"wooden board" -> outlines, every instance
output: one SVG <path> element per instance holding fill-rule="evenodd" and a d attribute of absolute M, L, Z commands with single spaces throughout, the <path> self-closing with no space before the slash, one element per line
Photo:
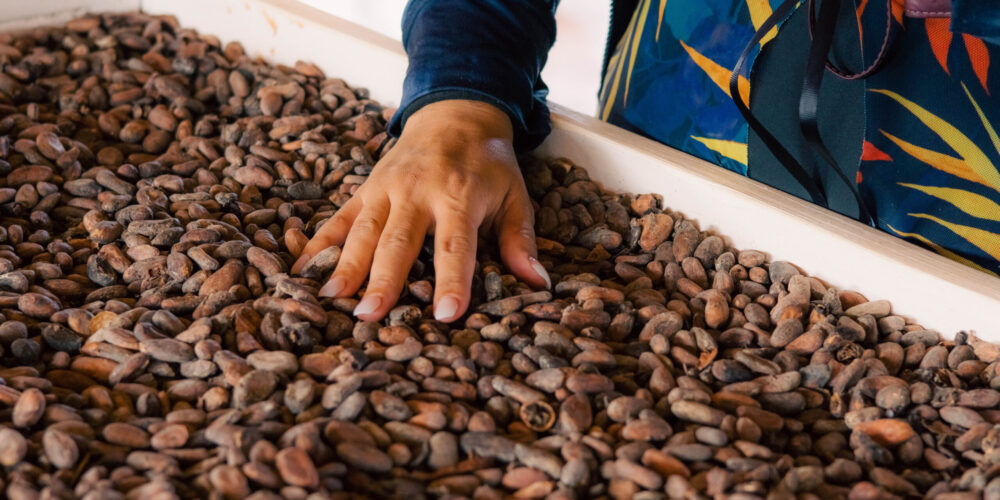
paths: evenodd
<path fill-rule="evenodd" d="M 342 78 L 354 86 L 368 87 L 373 97 L 388 105 L 398 105 L 407 64 L 407 60 L 400 43 L 376 32 L 293 0 L 142 0 L 142 10 L 151 13 L 176 15 L 181 24 L 218 37 L 223 43 L 234 40 L 241 41 L 248 54 L 262 56 L 272 61 L 290 65 L 299 60 L 309 61 L 320 67 L 328 76 Z"/>
<path fill-rule="evenodd" d="M 0 4 L 0 31 L 14 31 L 41 26 L 58 24 L 83 15 L 89 12 L 120 12 L 138 10 L 141 6 L 141 0 L 42 0 L 34 1 L 12 0 L 3 0 Z"/>
<path fill-rule="evenodd" d="M 917 319 L 925 327 L 934 328 L 949 337 L 962 330 L 973 331 L 982 338 L 1000 342 L 1000 280 L 865 225 L 715 165 L 598 120 L 554 105 L 554 132 L 538 151 L 543 155 L 571 157 L 607 188 L 629 192 L 654 192 L 663 195 L 667 206 L 699 221 L 701 228 L 718 232 L 737 248 L 763 250 L 777 260 L 788 260 L 831 285 L 861 292 L 871 299 L 891 300 L 894 312 Z"/>
<path fill-rule="evenodd" d="M 537 152 L 546 156 L 564 156 L 587 168 L 593 179 L 610 189 L 636 193 L 655 192 L 663 195 L 667 206 L 699 221 L 702 227 L 724 236 L 737 248 L 754 248 L 768 252 L 774 259 L 788 260 L 835 287 L 860 291 L 871 299 L 890 299 L 896 313 L 910 316 L 950 337 L 960 330 L 974 331 L 981 337 L 1000 342 L 1000 280 L 961 265 L 906 242 L 696 158 L 589 117 L 552 104 L 554 132 Z M 329 75 L 343 78 L 353 85 L 368 86 L 374 98 L 388 104 L 398 103 L 407 60 L 399 43 L 373 31 L 291 0 L 98 0 L 100 9 L 126 10 L 138 1 L 146 12 L 176 15 L 182 24 L 219 37 L 224 42 L 238 39 L 249 52 L 288 65 L 300 59 L 315 63 Z M 68 17 L 62 7 L 80 10 L 85 0 L 49 0 L 13 11 L 0 12 L 0 27 L 26 24 L 9 20 L 31 17 L 35 26 L 44 11 L 58 13 L 50 17 L 56 23 Z"/>

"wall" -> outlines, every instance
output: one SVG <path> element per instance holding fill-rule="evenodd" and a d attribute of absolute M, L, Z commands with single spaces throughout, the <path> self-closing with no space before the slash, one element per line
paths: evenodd
<path fill-rule="evenodd" d="M 596 99 L 600 78 L 599 72 L 604 50 L 610 7 L 610 0 L 563 0 L 557 12 L 557 39 L 543 73 L 543 78 L 550 87 L 550 100 L 585 114 L 593 115 L 596 109 Z M 400 27 L 401 14 L 406 4 L 406 0 L 301 0 L 307 4 L 360 24 L 399 40 L 401 36 Z"/>

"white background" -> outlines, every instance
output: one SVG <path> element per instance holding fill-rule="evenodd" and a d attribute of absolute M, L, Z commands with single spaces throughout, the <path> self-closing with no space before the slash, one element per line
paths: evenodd
<path fill-rule="evenodd" d="M 593 116 L 597 107 L 597 94 L 600 78 L 600 70 L 608 29 L 610 6 L 610 0 L 563 0 L 557 11 L 557 38 L 543 73 L 543 78 L 550 89 L 549 100 Z M 398 40 L 401 36 L 400 20 L 406 0 L 301 0 L 305 3 L 365 26 Z"/>

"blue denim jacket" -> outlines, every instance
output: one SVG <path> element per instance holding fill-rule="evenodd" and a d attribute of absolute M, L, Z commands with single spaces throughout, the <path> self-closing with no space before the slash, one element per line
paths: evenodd
<path fill-rule="evenodd" d="M 467 99 L 488 102 L 508 112 L 515 130 L 515 145 L 519 151 L 534 149 L 550 131 L 548 110 L 545 103 L 547 88 L 540 75 L 556 35 L 555 12 L 559 0 L 411 0 L 404 11 L 402 23 L 403 43 L 410 60 L 399 109 L 389 125 L 389 132 L 398 136 L 407 118 L 425 104 L 447 99 Z M 612 1 L 611 27 L 608 38 L 609 47 L 620 38 L 638 0 Z"/>

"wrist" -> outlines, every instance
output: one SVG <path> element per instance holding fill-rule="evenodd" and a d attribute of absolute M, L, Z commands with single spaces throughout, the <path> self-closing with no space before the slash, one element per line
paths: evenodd
<path fill-rule="evenodd" d="M 447 99 L 425 105 L 411 115 L 402 131 L 401 140 L 412 134 L 441 133 L 471 140 L 482 139 L 501 139 L 513 142 L 513 127 L 508 114 L 498 107 L 483 101 L 459 99 Z"/>

